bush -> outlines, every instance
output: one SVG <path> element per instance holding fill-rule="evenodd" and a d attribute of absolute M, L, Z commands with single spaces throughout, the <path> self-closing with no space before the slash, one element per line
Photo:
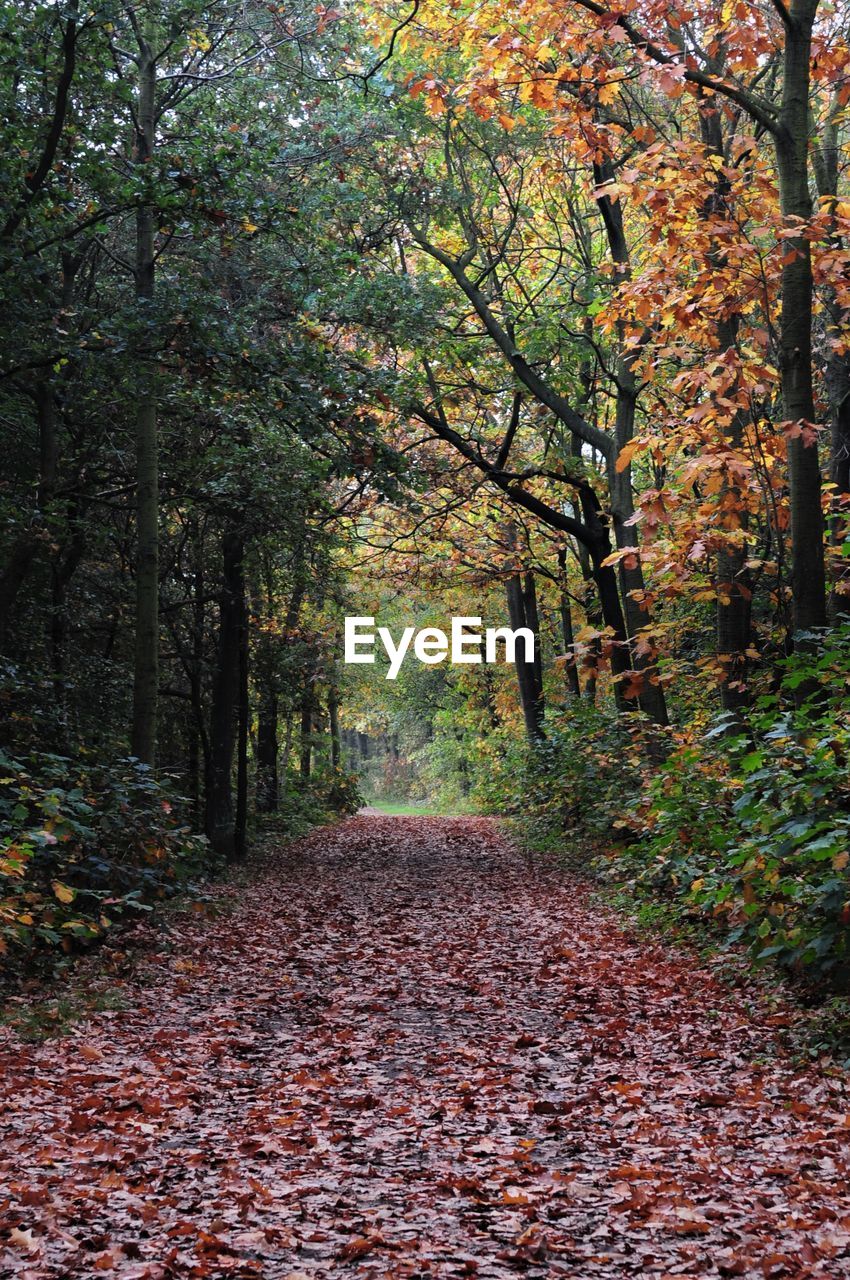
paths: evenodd
<path fill-rule="evenodd" d="M 41 947 L 72 948 L 101 936 L 115 921 L 132 913 L 149 910 L 152 902 L 174 893 L 180 885 L 210 870 L 210 852 L 205 838 L 195 835 L 181 819 L 180 801 L 139 762 L 129 758 L 107 766 L 42 752 L 17 760 L 0 753 L 0 951 L 26 955 Z"/>
<path fill-rule="evenodd" d="M 794 971 L 847 984 L 850 968 L 850 718 L 846 695 L 850 682 L 850 629 L 808 638 L 808 648 L 784 664 L 780 689 L 758 700 L 745 725 L 727 717 L 671 735 L 671 751 L 662 758 L 641 719 L 618 719 L 577 703 L 547 726 L 547 741 L 532 749 L 515 747 L 506 757 L 506 769 L 491 780 L 486 798 L 490 808 L 513 815 L 531 847 L 563 847 L 579 838 L 594 844 L 596 871 L 640 895 L 668 898 L 686 914 L 706 919 L 729 939 L 745 942 L 757 963 L 773 959 Z"/>
<path fill-rule="evenodd" d="M 355 813 L 364 805 L 365 801 L 359 789 L 359 780 L 356 774 L 351 773 L 337 766 L 324 766 L 312 780 L 312 788 L 320 806 L 334 814 L 350 815 Z"/>
<path fill-rule="evenodd" d="M 476 797 L 486 810 L 515 818 L 525 844 L 539 850 L 560 850 L 569 845 L 595 843 L 623 837 L 622 811 L 637 803 L 656 748 L 647 722 L 638 716 L 619 717 L 592 704 L 577 701 L 547 720 L 545 739 L 530 748 L 525 742 L 509 744 L 476 790 Z"/>
<path fill-rule="evenodd" d="M 810 710 L 780 712 L 767 706 L 751 718 L 749 734 L 723 736 L 728 727 L 720 720 L 704 743 L 682 748 L 649 787 L 635 826 L 641 838 L 638 857 L 630 857 L 637 884 L 683 897 L 686 906 L 709 916 L 734 938 L 745 941 L 759 962 L 773 957 L 794 970 L 809 969 L 822 974 L 842 967 L 850 954 L 850 780 L 847 769 L 850 738 L 847 728 L 827 709 L 815 720 Z"/>
<path fill-rule="evenodd" d="M 355 813 L 365 802 L 359 790 L 358 776 L 343 769 L 321 762 L 307 782 L 297 773 L 287 773 L 282 780 L 281 790 L 276 811 L 263 819 L 263 829 L 275 831 L 280 838 L 293 839 L 305 834 L 314 827 L 325 824 L 340 816 Z"/>

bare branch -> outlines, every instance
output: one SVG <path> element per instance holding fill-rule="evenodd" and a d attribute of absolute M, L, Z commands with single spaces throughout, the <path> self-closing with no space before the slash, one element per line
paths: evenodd
<path fill-rule="evenodd" d="M 505 357 L 519 381 L 567 427 L 578 438 L 595 449 L 608 460 L 615 455 L 616 445 L 612 437 L 584 418 L 529 364 L 493 313 L 485 297 L 466 274 L 462 259 L 457 260 L 427 240 L 423 234 L 411 227 L 411 233 L 416 243 L 447 270 L 470 302 L 488 334 Z"/>

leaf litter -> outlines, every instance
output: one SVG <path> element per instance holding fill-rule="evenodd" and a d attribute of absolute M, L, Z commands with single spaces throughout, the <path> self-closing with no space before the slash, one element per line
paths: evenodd
<path fill-rule="evenodd" d="M 507 1277 L 850 1277 L 850 1110 L 844 1077 L 797 1065 L 782 1052 L 768 1011 L 755 1012 L 694 959 L 632 935 L 590 900 L 582 882 L 520 854 L 489 819 L 369 816 L 319 831 L 270 858 L 254 882 L 230 890 L 232 910 L 210 921 L 192 913 L 139 929 L 143 960 L 127 989 L 124 1009 L 100 1011 L 67 1035 L 36 1045 L 5 1028 L 0 1039 L 3 1144 L 0 1153 L 0 1275 L 46 1278 L 117 1276 L 140 1280 L 180 1277 Z"/>

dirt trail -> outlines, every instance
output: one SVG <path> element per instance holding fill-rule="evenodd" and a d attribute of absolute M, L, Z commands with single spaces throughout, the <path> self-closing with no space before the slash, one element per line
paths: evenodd
<path fill-rule="evenodd" d="M 32 1046 L 5 1031 L 0 1042 L 0 1275 L 40 1277 L 406 1277 L 850 1276 L 850 1106 L 843 1081 L 796 1070 L 772 1047 L 773 1029 L 693 962 L 618 932 L 575 883 L 508 848 L 487 820 L 369 816 L 315 834 L 279 859 L 215 922 L 188 915 L 154 932 L 124 1010 L 101 1014 L 63 1039 Z"/>

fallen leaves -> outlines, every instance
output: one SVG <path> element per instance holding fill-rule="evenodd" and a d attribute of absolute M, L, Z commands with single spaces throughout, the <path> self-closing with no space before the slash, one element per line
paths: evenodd
<path fill-rule="evenodd" d="M 583 886 L 512 851 L 483 819 L 363 818 L 315 835 L 270 862 L 253 888 L 229 891 L 233 908 L 211 920 L 187 911 L 164 935 L 149 925 L 138 976 L 122 1010 L 95 1014 L 82 1033 L 35 1045 L 0 1032 L 4 1141 L 0 1156 L 0 1275 L 80 1278 L 112 1273 L 128 1280 L 210 1277 L 501 1277 L 755 1276 L 830 1277 L 850 1273 L 850 1108 L 843 1079 L 793 1070 L 774 1043 L 776 1011 L 758 1018 L 692 962 L 622 935 L 609 915 L 588 904 Z"/>
<path fill-rule="evenodd" d="M 39 1247 L 31 1230 L 23 1230 L 16 1228 L 12 1228 L 8 1237 L 9 1244 L 14 1248 L 21 1249 L 28 1253 L 37 1252 Z"/>

